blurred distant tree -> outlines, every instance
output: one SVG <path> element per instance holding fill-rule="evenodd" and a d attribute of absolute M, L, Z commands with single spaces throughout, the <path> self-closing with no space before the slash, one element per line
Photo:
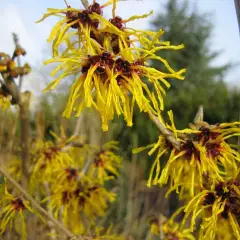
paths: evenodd
<path fill-rule="evenodd" d="M 190 6 L 187 1 L 169 0 L 165 6 L 165 10 L 158 15 L 152 23 L 154 30 L 162 28 L 165 32 L 162 38 L 168 40 L 173 44 L 177 45 L 183 43 L 185 48 L 177 52 L 165 50 L 161 50 L 161 57 L 166 58 L 174 70 L 185 68 L 187 69 L 185 81 L 170 81 L 172 87 L 168 90 L 165 102 L 165 110 L 173 109 L 176 125 L 180 128 L 185 128 L 189 122 L 193 121 L 196 111 L 200 105 L 204 105 L 205 120 L 211 123 L 221 122 L 233 119 L 236 113 L 229 113 L 230 103 L 233 107 L 232 92 L 223 80 L 226 73 L 232 67 L 231 63 L 220 66 L 213 66 L 212 62 L 220 55 L 220 52 L 212 52 L 210 43 L 213 26 L 211 23 L 209 14 L 204 14 L 193 11 L 190 11 Z M 129 151 L 132 147 L 134 132 L 138 134 L 138 146 L 144 146 L 150 142 L 154 142 L 159 134 L 151 121 L 145 116 L 141 114 L 136 109 L 134 117 L 134 126 L 131 128 L 121 128 L 118 123 L 116 130 L 118 137 L 121 142 L 120 146 Z M 164 69 L 164 65 L 155 62 L 151 64 L 158 69 Z"/>
<path fill-rule="evenodd" d="M 240 89 L 235 87 L 231 89 L 231 94 L 229 98 L 228 108 L 228 112 L 227 121 L 235 120 L 240 120 Z"/>
<path fill-rule="evenodd" d="M 240 93 L 237 89 L 233 92 L 224 81 L 224 77 L 227 72 L 232 67 L 231 63 L 220 66 L 213 66 L 213 62 L 221 53 L 211 51 L 211 44 L 210 44 L 213 27 L 210 20 L 211 15 L 207 14 L 201 14 L 195 11 L 190 11 L 190 6 L 187 1 L 169 0 L 165 6 L 165 11 L 161 11 L 152 23 L 154 30 L 162 29 L 166 32 L 161 38 L 168 40 L 173 44 L 177 45 L 183 43 L 185 48 L 177 52 L 165 50 L 161 50 L 161 57 L 166 58 L 175 71 L 176 70 L 183 68 L 187 69 L 185 81 L 170 81 L 171 87 L 168 91 L 165 101 L 165 109 L 168 110 L 172 109 L 174 113 L 175 121 L 178 128 L 183 128 L 187 127 L 188 123 L 192 122 L 199 105 L 204 105 L 204 119 L 212 124 L 220 122 L 235 120 L 239 118 L 239 113 Z M 149 118 L 135 109 L 134 120 L 134 124 L 132 128 L 124 128 L 122 122 L 116 121 L 111 128 L 116 130 L 114 130 L 115 139 L 120 141 L 120 145 L 124 153 L 131 159 L 131 151 L 137 142 L 137 146 L 144 146 L 157 140 L 159 133 Z M 149 169 L 152 163 L 151 158 L 143 153 L 142 158 L 138 159 L 138 166 L 145 170 L 145 176 L 148 176 Z M 169 216 L 177 207 L 177 200 L 174 194 L 170 197 L 169 206 Z M 163 65 L 152 61 L 152 65 L 158 69 L 165 70 Z"/>
<path fill-rule="evenodd" d="M 161 56 L 167 58 L 173 68 L 178 69 L 185 67 L 187 70 L 184 82 L 171 81 L 171 88 L 168 92 L 166 99 L 166 109 L 172 109 L 175 114 L 176 123 L 180 127 L 185 127 L 188 122 L 191 122 L 196 110 L 199 105 L 203 104 L 205 109 L 205 120 L 214 123 L 224 121 L 228 116 L 228 108 L 227 104 L 230 93 L 225 82 L 223 82 L 224 76 L 231 67 L 230 64 L 215 67 L 212 63 L 220 54 L 220 52 L 213 52 L 210 48 L 210 43 L 213 27 L 209 19 L 212 16 L 208 14 L 201 14 L 189 11 L 189 5 L 187 1 L 169 0 L 165 7 L 165 12 L 158 15 L 152 23 L 155 29 L 163 28 L 165 32 L 162 39 L 167 39 L 173 44 L 184 43 L 185 48 L 176 54 L 172 51 L 161 51 Z M 161 69 L 164 67 L 154 62 L 153 63 L 154 67 Z"/>

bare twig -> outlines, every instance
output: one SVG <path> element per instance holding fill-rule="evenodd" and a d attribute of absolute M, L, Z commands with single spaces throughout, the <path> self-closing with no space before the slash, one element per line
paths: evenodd
<path fill-rule="evenodd" d="M 64 0 L 65 3 L 68 8 L 69 6 L 66 0 Z"/>
<path fill-rule="evenodd" d="M 20 113 L 20 130 L 21 146 L 21 150 L 22 170 L 23 175 L 22 178 L 22 183 L 25 188 L 27 188 L 28 180 L 28 172 L 29 152 L 29 112 L 30 100 L 31 96 L 30 92 L 26 92 L 21 94 L 22 80 L 22 76 L 20 73 L 19 84 L 17 90 L 18 96 L 20 96 L 20 98 L 18 102 Z M 14 32 L 13 34 L 13 38 L 15 45 L 15 50 L 20 47 L 18 40 L 19 41 L 17 36 Z M 17 56 L 18 68 L 20 68 L 21 70 L 21 65 L 20 58 L 21 57 Z"/>
<path fill-rule="evenodd" d="M 19 44 L 17 34 L 13 33 L 13 37 L 15 45 L 15 49 L 19 48 L 20 47 Z M 19 91 L 20 93 L 22 86 L 23 77 L 24 76 L 20 75 L 19 80 L 19 86 L 18 84 Z M 22 67 L 21 66 L 20 56 L 17 56 L 17 61 L 18 67 Z"/>
<path fill-rule="evenodd" d="M 65 152 L 69 150 L 69 148 L 74 147 L 81 147 L 79 148 L 83 147 L 83 144 L 78 142 L 79 141 L 73 141 L 71 142 L 64 147 L 62 149 L 63 152 Z M 73 134 L 74 137 L 78 137 L 79 135 L 81 125 L 81 121 L 82 122 L 80 117 L 79 117 L 76 122 L 75 128 Z"/>
<path fill-rule="evenodd" d="M 55 240 L 56 238 L 57 240 L 55 228 L 53 227 L 53 223 L 54 222 L 50 221 L 49 220 L 48 225 L 51 230 L 51 234 L 50 238 Z M 46 182 L 44 182 L 44 184 L 46 192 L 48 199 L 51 195 L 49 187 L 49 184 Z M 52 207 L 51 209 L 51 207 L 48 207 L 48 212 L 51 217 L 53 217 Z M 48 200 L 48 206 L 49 206 L 50 200 L 49 198 Z"/>
<path fill-rule="evenodd" d="M 25 188 L 27 187 L 28 179 L 29 171 L 28 173 L 29 153 L 29 112 L 30 100 L 31 96 L 30 92 L 24 92 L 26 93 L 22 93 L 21 96 L 19 105 L 20 115 L 20 128 L 21 148 L 22 172 L 23 174 L 22 179 L 22 183 Z"/>
<path fill-rule="evenodd" d="M 85 8 L 87 9 L 89 5 L 88 0 L 81 0 L 82 3 Z"/>
<path fill-rule="evenodd" d="M 71 240 L 76 239 L 76 237 L 67 229 L 59 222 L 54 218 L 50 215 L 49 215 L 47 211 L 41 207 L 39 203 L 31 196 L 27 193 L 27 191 L 20 186 L 7 172 L 1 165 L 0 168 L 0 172 L 22 195 L 28 200 L 29 200 L 33 207 L 42 215 L 55 224 L 57 228 L 61 229 Z"/>
<path fill-rule="evenodd" d="M 85 164 L 81 172 L 81 174 L 86 174 L 92 162 L 92 159 L 89 155 L 87 161 Z"/>
<path fill-rule="evenodd" d="M 81 125 L 82 122 L 80 117 L 79 117 L 76 122 L 76 123 L 74 131 L 73 136 L 77 137 L 78 136 L 80 131 Z"/>
<path fill-rule="evenodd" d="M 238 22 L 238 27 L 240 32 L 240 1 L 238 0 L 234 0 L 235 4 L 236 13 Z"/>
<path fill-rule="evenodd" d="M 177 149 L 179 149 L 181 144 L 180 143 L 175 137 L 173 133 L 164 126 L 154 114 L 150 111 L 148 113 L 151 119 L 155 124 L 160 131 L 173 146 Z"/>

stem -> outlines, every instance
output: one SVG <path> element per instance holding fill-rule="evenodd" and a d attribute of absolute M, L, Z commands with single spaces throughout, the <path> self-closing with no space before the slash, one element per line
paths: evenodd
<path fill-rule="evenodd" d="M 28 172 L 29 152 L 29 109 L 30 97 L 26 96 L 26 99 L 24 96 L 25 101 L 21 101 L 19 105 L 20 113 L 20 133 L 21 149 L 22 169 L 22 183 L 25 188 L 27 188 L 28 178 Z"/>
<path fill-rule="evenodd" d="M 29 113 L 30 99 L 31 93 L 27 92 L 21 94 L 22 80 L 22 76 L 20 76 L 19 81 L 19 86 L 17 87 L 17 91 L 20 97 L 18 104 L 19 105 L 20 115 L 20 136 L 21 146 L 22 174 L 22 183 L 25 188 L 27 188 L 28 180 L 28 172 L 29 152 Z M 19 48 L 19 45 L 18 38 L 17 34 L 13 33 L 13 38 L 15 45 L 15 49 Z M 18 55 L 17 58 L 18 67 L 21 67 L 21 63 L 20 58 Z"/>
<path fill-rule="evenodd" d="M 17 34 L 13 33 L 13 37 L 15 45 L 16 50 L 19 46 Z M 19 92 L 21 91 L 23 78 L 20 74 L 19 80 L 19 84 L 18 86 Z M 20 56 L 17 56 L 17 61 L 18 67 L 22 67 L 21 66 Z"/>
<path fill-rule="evenodd" d="M 89 5 L 88 0 L 81 0 L 82 3 L 85 8 L 87 9 Z"/>
<path fill-rule="evenodd" d="M 148 113 L 151 119 L 155 124 L 160 131 L 166 138 L 175 148 L 179 150 L 180 148 L 181 143 L 180 145 L 180 143 L 175 137 L 172 132 L 165 127 L 154 114 L 150 111 Z"/>
<path fill-rule="evenodd" d="M 112 13 L 112 17 L 115 18 L 116 14 L 116 1 L 113 1 L 113 6 Z"/>
<path fill-rule="evenodd" d="M 87 161 L 85 164 L 81 172 L 81 174 L 86 174 L 92 162 L 92 159 L 89 155 Z M 81 179 L 81 176 L 80 177 Z"/>
<path fill-rule="evenodd" d="M 41 207 L 39 203 L 31 196 L 26 192 L 26 190 L 21 187 L 7 172 L 7 171 L 0 166 L 0 173 L 5 177 L 27 200 L 29 200 L 33 207 L 41 214 L 45 217 L 52 222 L 60 229 L 70 238 L 73 240 L 74 239 L 76 239 L 76 237 L 67 229 L 59 222 L 54 218 L 50 215 L 49 215 L 47 211 Z"/>
<path fill-rule="evenodd" d="M 80 117 L 79 117 L 76 122 L 75 128 L 73 134 L 73 136 L 77 137 L 78 135 L 79 137 L 80 128 L 82 127 L 81 124 L 82 122 Z"/>
<path fill-rule="evenodd" d="M 65 3 L 68 8 L 69 6 L 66 0 L 64 0 Z"/>
<path fill-rule="evenodd" d="M 51 225 L 53 225 L 52 221 L 50 221 L 49 220 L 48 225 L 51 231 L 51 235 L 50 238 L 55 240 L 56 238 L 57 240 L 55 228 Z M 45 189 L 46 191 L 47 197 L 50 197 L 51 195 L 49 187 L 49 184 L 46 182 L 44 182 Z M 50 207 L 48 207 L 48 212 L 51 217 L 53 217 L 52 208 Z M 50 199 L 48 199 L 48 204 L 50 203 Z"/>
<path fill-rule="evenodd" d="M 240 1 L 238 0 L 234 0 L 235 4 L 235 8 L 237 17 L 239 32 L 240 30 Z"/>
<path fill-rule="evenodd" d="M 166 138 L 175 148 L 179 150 L 181 145 L 181 144 L 176 138 L 173 133 L 164 126 L 154 114 L 150 111 L 148 113 L 151 119 L 155 124 L 160 131 Z M 203 122 L 203 118 L 204 114 L 203 107 L 204 106 L 200 105 L 197 113 L 194 119 L 194 124 L 199 124 L 199 122 Z"/>

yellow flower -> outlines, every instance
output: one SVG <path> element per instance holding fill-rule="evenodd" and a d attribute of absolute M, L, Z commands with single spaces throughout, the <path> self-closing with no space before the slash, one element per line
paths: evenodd
<path fill-rule="evenodd" d="M 1 94 L 0 95 L 0 110 L 1 108 L 4 112 L 5 110 L 10 108 L 11 102 L 9 96 L 5 96 Z"/>
<path fill-rule="evenodd" d="M 228 178 L 232 178 L 232 173 L 236 173 L 240 159 L 240 154 L 236 151 L 235 147 L 227 143 L 226 140 L 231 137 L 240 135 L 239 122 L 230 123 L 226 123 L 211 126 L 207 124 L 197 129 L 198 128 L 193 129 L 189 128 L 181 130 L 177 130 L 174 124 L 173 115 L 170 110 L 169 114 L 171 125 L 165 124 L 166 128 L 172 131 L 177 139 L 181 144 L 180 150 L 168 143 L 164 136 L 160 136 L 159 140 L 156 144 L 152 144 L 146 147 L 135 150 L 137 152 L 152 147 L 151 151 L 147 154 L 151 155 L 158 149 L 157 156 L 152 166 L 148 183 L 148 186 L 159 183 L 162 185 L 167 184 L 170 179 L 170 191 L 175 190 L 180 191 L 180 197 L 184 197 L 186 194 L 195 195 L 194 191 L 197 191 L 203 187 L 205 176 L 217 181 L 223 181 L 223 177 Z M 168 153 L 168 160 L 161 172 L 160 159 L 164 153 Z M 156 177 L 153 178 L 154 172 Z"/>
<path fill-rule="evenodd" d="M 37 141 L 34 145 L 32 152 L 34 166 L 32 176 L 32 184 L 34 185 L 36 181 L 40 182 L 51 181 L 51 179 L 55 177 L 52 173 L 54 168 L 55 169 L 64 168 L 68 166 L 69 166 L 69 164 L 73 163 L 73 160 L 69 154 L 69 153 L 64 151 L 64 147 L 74 139 L 72 137 L 68 139 L 62 139 L 54 135 L 57 139 L 57 143 L 54 143 L 50 141 L 45 142 L 41 141 Z"/>
<path fill-rule="evenodd" d="M 7 166 L 8 172 L 12 175 L 10 176 L 14 176 L 14 179 L 19 182 L 22 176 L 22 170 L 21 163 L 21 159 L 17 158 L 14 158 L 13 160 L 7 163 Z"/>
<path fill-rule="evenodd" d="M 113 152 L 113 150 L 117 150 L 118 149 L 117 144 L 119 143 L 112 141 L 110 141 L 102 146 L 102 147 L 96 149 L 97 151 L 94 157 L 94 161 L 89 170 L 89 174 L 88 174 L 90 177 L 95 176 L 99 179 L 100 183 L 102 184 L 107 180 L 111 179 L 119 175 L 118 170 L 121 166 L 121 157 Z"/>
<path fill-rule="evenodd" d="M 181 229 L 178 223 L 171 221 L 168 220 L 163 216 L 159 219 L 156 218 L 151 221 L 151 228 L 150 230 L 151 234 L 155 235 L 159 237 L 159 239 L 170 240 L 176 239 L 177 240 L 195 240 L 195 238 L 191 233 L 189 229 Z M 161 221 L 159 221 L 163 218 L 165 220 Z"/>
<path fill-rule="evenodd" d="M 49 37 L 47 41 L 53 41 L 53 56 L 57 56 L 59 54 L 58 49 L 60 45 L 64 42 L 68 45 L 75 45 L 79 47 L 86 42 L 91 45 L 95 42 L 98 43 L 92 38 L 89 36 L 93 36 L 97 29 L 100 21 L 90 19 L 90 16 L 94 13 L 98 15 L 102 15 L 102 9 L 106 4 L 101 6 L 96 2 L 91 5 L 85 10 L 74 9 L 69 6 L 65 9 L 50 9 L 52 8 L 47 9 L 48 12 L 37 22 L 41 22 L 46 18 L 53 15 L 57 16 L 62 18 L 53 28 Z M 71 44 L 69 39 L 75 35 L 79 38 Z M 78 31 L 72 31 L 68 33 L 68 30 L 72 28 Z"/>
<path fill-rule="evenodd" d="M 235 239 L 233 232 L 231 228 L 231 226 L 227 220 L 222 218 L 220 219 L 219 220 L 219 226 L 223 226 L 225 227 L 220 227 L 217 229 L 215 239 L 218 240 L 230 240 Z"/>
<path fill-rule="evenodd" d="M 164 78 L 174 78 L 183 79 L 182 74 L 185 70 L 175 72 L 171 69 L 170 73 L 164 73 L 147 66 L 146 60 L 141 58 L 130 61 L 121 57 L 115 56 L 108 52 L 99 49 L 98 53 L 94 55 L 86 57 L 83 48 L 65 57 L 48 60 L 47 63 L 54 62 L 62 62 L 53 72 L 54 76 L 61 68 L 65 70 L 59 77 L 49 84 L 45 91 L 54 89 L 64 77 L 81 72 L 82 73 L 72 85 L 67 105 L 63 115 L 70 118 L 72 111 L 76 111 L 76 116 L 79 116 L 84 107 L 94 107 L 100 113 L 102 120 L 102 127 L 104 131 L 108 130 L 108 121 L 113 119 L 115 114 L 124 116 L 128 126 L 132 126 L 133 108 L 136 102 L 140 110 L 146 112 L 150 110 L 156 113 L 163 109 L 163 95 L 165 95 L 165 91 L 161 84 L 170 87 L 170 85 Z M 149 89 L 147 82 L 151 83 L 155 88 L 157 95 Z M 126 55 L 130 60 L 132 56 Z M 160 109 L 157 103 L 160 102 Z"/>
<path fill-rule="evenodd" d="M 58 62 L 60 65 L 52 72 L 52 76 L 56 75 L 60 70 L 64 71 L 44 90 L 53 90 L 63 78 L 72 75 L 80 74 L 72 85 L 67 105 L 63 115 L 69 118 L 74 110 L 78 117 L 84 107 L 93 107 L 100 113 L 102 120 L 102 130 L 108 131 L 108 122 L 114 118 L 115 114 L 119 116 L 123 114 L 128 126 L 132 126 L 133 108 L 136 103 L 141 111 L 157 113 L 164 108 L 163 99 L 165 92 L 164 87 L 171 87 L 166 78 L 185 79 L 182 75 L 185 71 L 185 69 L 176 72 L 170 66 L 166 60 L 156 55 L 156 51 L 163 49 L 172 49 L 177 50 L 183 48 L 183 45 L 175 46 L 171 46 L 169 42 L 162 42 L 158 39 L 163 33 L 163 31 L 156 32 L 132 30 L 125 27 L 124 23 L 140 18 L 144 18 L 150 15 L 134 16 L 126 20 L 122 20 L 119 16 L 115 16 L 116 1 L 111 1 L 103 6 L 101 6 L 95 2 L 86 10 L 81 11 L 69 8 L 61 10 L 50 9 L 48 13 L 43 18 L 60 13 L 64 13 L 64 19 L 55 26 L 49 39 L 54 40 L 53 45 L 53 55 L 56 57 L 45 62 L 47 63 Z M 159 60 L 166 67 L 167 73 L 161 72 L 148 66 L 148 62 L 153 59 Z M 108 20 L 101 16 L 102 15 L 101 8 L 112 3 L 113 3 L 113 18 Z M 70 27 L 78 28 L 78 41 L 72 41 L 71 37 L 74 33 L 65 34 Z M 66 41 L 67 47 L 59 57 L 56 49 L 62 41 Z M 148 86 L 148 82 L 154 86 L 155 92 L 151 91 Z M 140 41 L 141 48 L 134 46 Z M 86 14 L 83 22 L 82 14 Z M 131 37 L 136 37 L 132 41 Z M 76 43 L 81 44 L 76 47 Z M 62 28 L 65 23 L 66 26 Z"/>
<path fill-rule="evenodd" d="M 186 222 L 186 220 L 190 217 L 191 221 L 191 225 L 190 227 L 191 231 L 194 231 L 197 217 L 202 217 L 201 229 L 199 239 L 204 239 L 212 240 L 216 239 L 216 235 L 219 234 L 219 229 L 223 226 L 230 226 L 235 237 L 239 240 L 240 236 L 239 217 L 240 213 L 239 209 L 240 205 L 240 184 L 235 180 L 231 180 L 229 181 L 216 183 L 211 185 L 210 189 L 206 188 L 202 189 L 203 190 L 190 200 L 188 204 L 178 210 L 172 217 L 173 218 L 180 212 L 184 210 L 185 214 L 181 224 L 182 228 Z"/>
<path fill-rule="evenodd" d="M 7 65 L 0 65 L 0 73 L 8 71 L 7 70 Z"/>
<path fill-rule="evenodd" d="M 61 213 L 64 220 L 65 225 L 69 227 L 74 233 L 79 234 L 83 234 L 87 230 L 83 222 L 87 221 L 91 226 L 96 220 L 96 216 L 103 216 L 107 207 L 107 202 L 110 201 L 111 202 L 115 200 L 115 194 L 108 191 L 96 182 L 91 180 L 82 174 L 79 178 L 67 179 L 66 183 L 62 184 L 55 183 L 52 187 L 53 193 L 51 197 L 50 206 L 53 210 L 55 216 L 57 219 Z M 65 172 L 69 177 L 69 173 Z M 71 221 L 68 220 L 71 219 Z"/>
<path fill-rule="evenodd" d="M 28 211 L 32 213 L 34 212 L 30 206 L 28 201 L 24 200 L 20 197 L 15 197 L 7 191 L 7 189 L 5 186 L 5 194 L 3 198 L 2 198 L 0 202 L 1 206 L 0 219 L 1 217 L 0 226 L 0 234 L 3 234 L 6 230 L 8 227 L 11 232 L 14 224 L 14 226 L 17 232 L 18 230 L 18 226 L 20 220 L 21 228 L 21 239 L 24 240 L 26 239 L 26 227 L 24 217 L 24 211 Z"/>
<path fill-rule="evenodd" d="M 109 229 L 105 229 L 102 227 L 96 227 L 94 230 L 95 234 L 93 234 L 92 239 L 93 240 L 105 240 L 103 239 L 112 240 L 122 240 L 126 239 L 122 236 L 110 233 L 112 232 L 112 226 L 111 226 L 109 227 L 107 228 Z"/>

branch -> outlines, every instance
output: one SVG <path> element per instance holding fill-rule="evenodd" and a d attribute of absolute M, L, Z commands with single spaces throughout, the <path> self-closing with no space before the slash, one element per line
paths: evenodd
<path fill-rule="evenodd" d="M 92 159 L 89 155 L 87 161 L 85 164 L 81 172 L 81 174 L 86 174 L 92 162 Z"/>
<path fill-rule="evenodd" d="M 154 114 L 150 111 L 148 113 L 151 119 L 155 124 L 160 131 L 166 138 L 175 148 L 179 150 L 180 149 L 180 145 L 181 145 L 179 141 L 175 138 L 174 134 L 164 126 Z"/>
<path fill-rule="evenodd" d="M 3 81 L 0 79 L 1 86 L 4 91 L 10 95 L 11 95 L 12 99 L 12 101 L 11 99 L 12 104 L 19 104 L 20 98 L 17 86 L 15 82 L 10 78 L 11 79 L 7 79 Z M 3 75 L 5 74 L 1 74 L 3 78 L 4 79 Z"/>
<path fill-rule="evenodd" d="M 160 131 L 166 138 L 175 148 L 179 150 L 181 145 L 181 144 L 175 137 L 173 133 L 164 126 L 154 114 L 150 111 L 148 113 L 151 119 L 155 124 Z M 197 113 L 194 119 L 194 124 L 198 126 L 201 123 L 203 123 L 203 118 L 204 114 L 203 107 L 204 106 L 200 105 Z"/>
<path fill-rule="evenodd" d="M 29 151 L 29 145 L 30 127 L 29 122 L 30 108 L 29 110 L 31 96 L 30 92 L 27 92 L 21 93 L 22 80 L 22 76 L 24 75 L 25 68 L 21 66 L 20 58 L 21 57 L 17 56 L 17 60 L 18 66 L 14 70 L 13 76 L 10 76 L 10 77 L 14 83 L 16 88 L 17 88 L 17 94 L 20 98 L 17 103 L 19 107 L 20 115 L 19 114 L 20 120 L 20 131 L 21 147 L 21 151 L 22 175 L 22 183 L 25 188 L 27 188 L 28 183 L 29 171 L 28 173 Z M 13 56 L 13 57 L 19 54 L 16 54 L 17 49 L 21 48 L 18 41 L 19 41 L 18 38 L 17 34 L 13 33 L 13 38 L 15 45 L 15 50 Z M 19 81 L 19 85 L 17 86 L 13 79 L 13 78 L 17 76 L 20 76 Z M 23 53 L 26 54 L 25 50 Z"/>
<path fill-rule="evenodd" d="M 89 5 L 88 0 L 81 0 L 82 3 L 85 8 L 87 9 Z"/>
<path fill-rule="evenodd" d="M 234 0 L 235 4 L 235 8 L 237 17 L 239 32 L 240 30 L 240 1 L 238 0 Z"/>
<path fill-rule="evenodd" d="M 32 205 L 38 212 L 44 216 L 49 220 L 52 222 L 60 229 L 71 239 L 73 240 L 77 238 L 67 229 L 59 222 L 54 218 L 50 215 L 49 215 L 47 211 L 41 207 L 39 203 L 31 196 L 26 192 L 26 190 L 21 187 L 7 172 L 7 171 L 0 166 L 0 173 L 5 177 L 27 200 L 29 200 Z"/>
<path fill-rule="evenodd" d="M 15 50 L 20 47 L 18 41 L 18 39 L 17 34 L 13 33 L 13 38 L 15 45 Z M 19 87 L 19 92 L 20 92 L 22 85 L 23 75 L 20 74 L 19 82 L 18 89 Z M 17 56 L 17 59 L 18 67 L 22 67 L 21 66 L 20 56 Z"/>

